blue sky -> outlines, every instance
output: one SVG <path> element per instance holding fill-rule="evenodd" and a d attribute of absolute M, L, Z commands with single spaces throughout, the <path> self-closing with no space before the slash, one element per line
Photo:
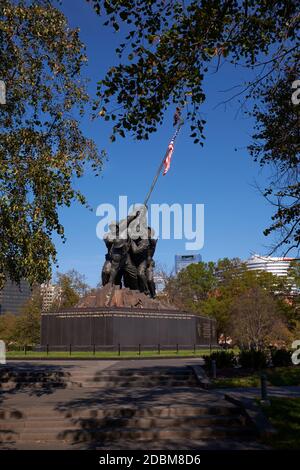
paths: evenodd
<path fill-rule="evenodd" d="M 206 102 L 203 107 L 202 113 L 207 122 L 205 131 L 206 139 L 204 147 L 194 145 L 188 135 L 188 128 L 184 128 L 177 142 L 169 173 L 158 181 L 151 202 L 156 203 L 205 204 L 205 242 L 201 253 L 204 261 L 227 257 L 238 257 L 245 259 L 253 252 L 265 254 L 273 240 L 262 235 L 263 230 L 270 222 L 272 208 L 263 198 L 255 187 L 255 180 L 264 188 L 266 175 L 261 173 L 260 166 L 252 161 L 246 148 L 251 136 L 252 122 L 241 113 L 237 113 L 238 105 L 236 101 L 225 106 L 215 106 L 231 95 L 222 91 L 247 79 L 246 69 L 236 69 L 225 64 L 218 74 L 212 68 L 205 82 Z M 59 272 L 74 268 L 85 275 L 91 286 L 98 284 L 105 252 L 104 243 L 96 237 L 96 226 L 99 220 L 96 216 L 96 207 L 103 202 L 117 205 L 119 195 L 127 195 L 129 204 L 142 202 L 165 151 L 173 131 L 170 112 L 157 133 L 151 136 L 149 141 L 136 142 L 129 136 L 112 144 L 108 140 L 110 125 L 100 119 L 93 122 L 88 116 L 81 122 L 85 134 L 93 138 L 99 149 L 106 148 L 109 156 L 102 173 L 98 178 L 88 173 L 81 179 L 75 181 L 75 185 L 86 195 L 93 211 L 88 210 L 75 204 L 70 208 L 60 209 L 61 220 L 65 228 L 67 241 L 64 245 L 55 237 L 58 254 Z M 91 94 L 95 93 L 97 80 L 103 78 L 108 67 L 117 61 L 113 51 L 123 35 L 102 26 L 102 21 L 93 11 L 90 5 L 83 0 L 64 0 L 62 8 L 72 26 L 80 27 L 80 37 L 87 47 L 88 63 L 85 73 L 91 80 L 89 86 Z M 174 266 L 174 254 L 185 252 L 185 240 L 159 240 L 155 260 L 170 270 Z"/>

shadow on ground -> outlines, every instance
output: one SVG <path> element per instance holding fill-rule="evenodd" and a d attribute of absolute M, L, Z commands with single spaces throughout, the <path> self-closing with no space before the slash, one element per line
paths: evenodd
<path fill-rule="evenodd" d="M 168 426 L 175 430 L 185 424 L 184 416 L 180 416 L 180 407 L 194 407 L 201 404 L 210 407 L 211 412 L 218 414 L 218 405 L 220 401 L 220 395 L 205 392 L 200 388 L 192 370 L 188 367 L 176 366 L 168 367 L 158 366 L 130 367 L 111 368 L 96 374 L 93 379 L 96 384 L 104 381 L 107 386 L 92 391 L 76 399 L 58 403 L 56 409 L 72 422 L 76 429 L 63 431 L 59 434 L 59 438 L 67 441 L 74 446 L 81 444 L 81 448 L 88 449 L 102 449 L 107 448 L 126 449 L 143 449 L 143 441 L 139 441 L 140 436 L 147 440 L 147 434 L 153 443 L 151 448 L 160 448 L 161 429 L 155 430 L 160 419 L 169 419 Z M 189 438 L 184 439 L 184 431 L 181 443 L 187 449 L 199 448 L 199 442 L 195 443 Z M 163 441 L 163 449 L 178 449 L 178 440 Z M 189 425 L 191 418 L 187 416 L 186 420 Z M 176 407 L 178 412 L 176 417 Z"/>
<path fill-rule="evenodd" d="M 0 443 L 1 449 L 11 449 L 16 443 L 19 434 L 14 430 L 9 428 L 10 418 L 14 421 L 21 420 L 26 418 L 22 410 L 18 409 L 7 409 L 5 406 L 5 400 L 15 395 L 23 394 L 28 396 L 37 397 L 53 394 L 58 388 L 62 389 L 67 386 L 67 381 L 70 377 L 70 373 L 72 366 L 64 366 L 44 364 L 39 364 L 29 363 L 24 361 L 13 364 L 2 365 L 0 369 L 0 423 L 2 423 L 0 433 Z"/>

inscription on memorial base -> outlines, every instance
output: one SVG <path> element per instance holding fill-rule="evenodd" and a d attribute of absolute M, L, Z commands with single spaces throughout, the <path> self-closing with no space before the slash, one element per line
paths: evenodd
<path fill-rule="evenodd" d="M 205 346 L 216 343 L 215 321 L 210 318 L 179 310 L 162 300 L 152 299 L 141 292 L 115 286 L 106 285 L 80 300 L 76 307 L 56 312 L 42 312 L 41 333 L 41 347 L 67 347 L 71 345 L 75 347 L 89 348 L 105 346 L 128 348 L 141 346 L 142 347 L 174 347 L 178 344 L 182 347 Z"/>

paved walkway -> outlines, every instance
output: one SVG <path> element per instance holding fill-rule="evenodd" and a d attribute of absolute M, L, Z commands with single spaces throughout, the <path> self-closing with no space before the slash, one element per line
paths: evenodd
<path fill-rule="evenodd" d="M 268 386 L 267 391 L 269 397 L 292 398 L 300 398 L 300 386 Z M 229 388 L 217 389 L 218 392 L 226 394 L 230 393 L 240 397 L 251 398 L 261 398 L 261 393 L 260 388 L 252 387 L 242 387 L 238 388 Z"/>
<path fill-rule="evenodd" d="M 77 368 L 81 370 L 88 369 L 90 370 L 94 368 L 98 370 L 100 369 L 104 369 L 113 365 L 119 361 L 111 360 L 63 360 L 65 359 L 59 360 L 41 360 L 37 359 L 23 360 L 12 360 L 8 359 L 6 365 L 0 365 L 0 371 L 2 367 L 21 369 L 40 366 L 42 368 L 46 368 L 46 367 L 59 369 L 63 369 L 71 371 Z"/>
<path fill-rule="evenodd" d="M 138 355 L 136 359 L 129 358 L 129 359 L 114 360 L 104 359 L 86 359 L 82 360 L 78 359 L 66 360 L 62 359 L 44 360 L 35 359 L 25 360 L 12 360 L 8 359 L 6 365 L 0 367 L 6 367 L 33 366 L 37 365 L 46 366 L 51 366 L 72 368 L 77 367 L 81 369 L 93 367 L 93 363 L 97 369 L 106 368 L 117 364 L 116 368 L 141 367 L 151 367 L 156 365 L 167 366 L 172 366 L 177 364 L 181 366 L 196 364 L 203 365 L 204 361 L 202 357 L 187 358 L 183 357 L 159 358 L 139 358 Z"/>
<path fill-rule="evenodd" d="M 10 361 L 6 366 L 8 370 L 16 371 L 23 378 L 18 387 L 6 392 L 0 393 L 0 410 L 3 414 L 2 433 L 10 433 L 13 438 L 11 442 L 4 442 L 0 448 L 37 449 L 45 448 L 80 449 L 97 448 L 186 449 L 253 449 L 262 448 L 252 433 L 239 418 L 239 408 L 223 399 L 224 395 L 218 391 L 205 391 L 199 387 L 192 372 L 186 366 L 201 365 L 201 358 L 172 358 L 155 360 L 147 359 L 114 361 L 102 360 L 82 361 L 78 360 L 66 361 Z M 30 373 L 37 374 L 37 379 L 42 386 L 36 387 L 35 379 L 26 382 Z M 108 441 L 112 436 L 113 442 Z"/>

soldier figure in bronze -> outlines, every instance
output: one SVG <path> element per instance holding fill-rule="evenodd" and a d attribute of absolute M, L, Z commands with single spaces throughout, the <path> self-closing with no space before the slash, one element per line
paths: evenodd
<path fill-rule="evenodd" d="M 103 238 L 107 248 L 107 252 L 102 270 L 102 285 L 110 284 L 122 286 L 122 279 L 125 286 L 133 290 L 139 290 L 155 299 L 155 285 L 153 277 L 154 262 L 153 257 L 155 250 L 157 240 L 154 239 L 154 233 L 151 227 L 145 226 L 145 221 L 138 219 L 141 212 L 137 211 L 136 214 L 129 216 L 118 223 L 114 222 L 109 225 L 110 232 Z M 130 224 L 137 219 L 137 223 L 135 227 L 135 231 L 129 229 Z"/>
<path fill-rule="evenodd" d="M 139 290 L 149 296 L 149 292 L 146 274 L 148 256 L 149 246 L 149 242 L 148 238 L 144 239 L 139 237 L 137 240 L 131 240 L 132 259 L 137 269 L 137 274 L 138 284 Z"/>
<path fill-rule="evenodd" d="M 149 243 L 147 260 L 147 264 L 146 275 L 148 287 L 150 294 L 151 297 L 154 298 L 156 297 L 156 288 L 154 280 L 154 271 L 155 263 L 153 259 L 154 254 L 156 249 L 157 239 L 154 239 L 154 230 L 150 227 L 148 227 L 148 233 Z"/>
<path fill-rule="evenodd" d="M 102 271 L 102 285 L 105 285 L 109 283 L 113 285 L 122 285 L 122 277 L 124 277 L 124 281 L 125 287 L 136 290 L 138 289 L 137 272 L 136 268 L 132 260 L 129 252 L 130 248 L 130 239 L 128 235 L 128 227 L 132 221 L 138 217 L 140 213 L 137 211 L 135 215 L 131 215 L 117 223 L 110 226 L 110 231 L 104 239 L 106 245 L 108 250 L 105 258 L 105 262 Z"/>
<path fill-rule="evenodd" d="M 116 235 L 116 222 L 112 222 L 109 226 L 109 233 L 106 234 L 103 239 L 107 249 L 107 252 L 105 256 L 105 261 L 103 266 L 101 275 L 102 281 L 102 285 L 104 286 L 109 282 L 111 271 L 111 258 L 110 251 L 112 247 L 114 239 L 115 239 Z"/>

